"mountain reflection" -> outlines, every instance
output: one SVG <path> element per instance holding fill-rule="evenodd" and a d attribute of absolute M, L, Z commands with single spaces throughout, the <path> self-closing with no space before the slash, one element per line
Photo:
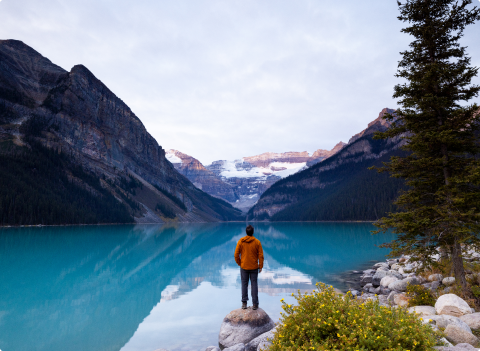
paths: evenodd
<path fill-rule="evenodd" d="M 223 289 L 215 292 L 226 306 L 222 307 L 208 292 L 203 303 L 215 303 L 219 317 L 229 312 L 229 303 L 238 305 L 240 284 L 239 270 L 233 258 L 236 241 L 244 235 L 244 223 L 165 226 L 92 226 L 74 227 L 10 228 L 0 229 L 0 263 L 1 267 L 0 312 L 0 350 L 103 350 L 138 349 L 153 350 L 167 346 L 169 335 L 160 335 L 150 344 L 145 344 L 148 338 L 142 337 L 142 346 L 136 346 L 136 336 L 155 309 L 176 300 L 187 302 L 185 297 L 201 286 L 208 291 Z M 265 269 L 259 276 L 259 291 L 267 296 L 276 296 L 301 290 L 311 290 L 316 280 L 335 283 L 333 276 L 346 270 L 353 269 L 371 259 L 381 259 L 385 253 L 374 246 L 383 242 L 383 238 L 370 236 L 371 224 L 313 224 L 258 224 L 255 235 L 261 240 L 265 253 Z M 220 322 L 216 316 L 209 328 L 218 330 Z M 191 313 L 195 315 L 195 306 L 191 306 Z M 156 330 L 155 334 L 162 334 L 162 330 Z"/>

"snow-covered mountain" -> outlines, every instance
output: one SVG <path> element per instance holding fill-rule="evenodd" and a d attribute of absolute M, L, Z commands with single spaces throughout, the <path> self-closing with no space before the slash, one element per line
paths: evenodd
<path fill-rule="evenodd" d="M 197 159 L 173 149 L 166 151 L 166 157 L 180 173 L 187 177 L 194 185 L 213 196 L 224 199 L 243 211 L 248 211 L 268 188 L 277 181 L 307 168 L 333 155 L 344 147 L 345 143 L 340 142 L 331 150 L 324 150 L 320 149 L 311 154 L 307 152 L 297 152 L 275 153 L 269 152 L 236 160 L 220 160 L 206 166 L 202 165 Z"/>

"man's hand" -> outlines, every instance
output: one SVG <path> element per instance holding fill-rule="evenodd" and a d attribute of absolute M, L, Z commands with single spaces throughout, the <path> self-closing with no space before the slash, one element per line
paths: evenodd
<path fill-rule="evenodd" d="M 260 268 L 259 271 L 260 274 L 262 272 L 262 268 Z"/>

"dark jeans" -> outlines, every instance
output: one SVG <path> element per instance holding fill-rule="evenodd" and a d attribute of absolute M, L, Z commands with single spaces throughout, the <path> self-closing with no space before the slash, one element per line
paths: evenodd
<path fill-rule="evenodd" d="M 257 281 L 258 275 L 258 269 L 252 270 L 245 270 L 240 268 L 242 288 L 242 302 L 248 302 L 248 285 L 249 279 L 251 282 L 251 290 L 252 300 L 254 305 L 259 305 L 258 294 L 258 285 Z"/>

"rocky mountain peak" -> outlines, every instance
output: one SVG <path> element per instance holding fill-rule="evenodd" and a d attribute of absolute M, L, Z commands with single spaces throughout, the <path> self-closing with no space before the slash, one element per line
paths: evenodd
<path fill-rule="evenodd" d="M 378 131 L 383 131 L 389 127 L 390 123 L 382 118 L 387 114 L 392 114 L 394 115 L 396 110 L 387 108 L 383 108 L 385 109 L 382 109 L 377 118 L 368 124 L 367 128 L 361 132 L 355 135 L 349 140 L 348 144 L 351 144 L 362 137 L 365 136 L 372 134 Z"/>

